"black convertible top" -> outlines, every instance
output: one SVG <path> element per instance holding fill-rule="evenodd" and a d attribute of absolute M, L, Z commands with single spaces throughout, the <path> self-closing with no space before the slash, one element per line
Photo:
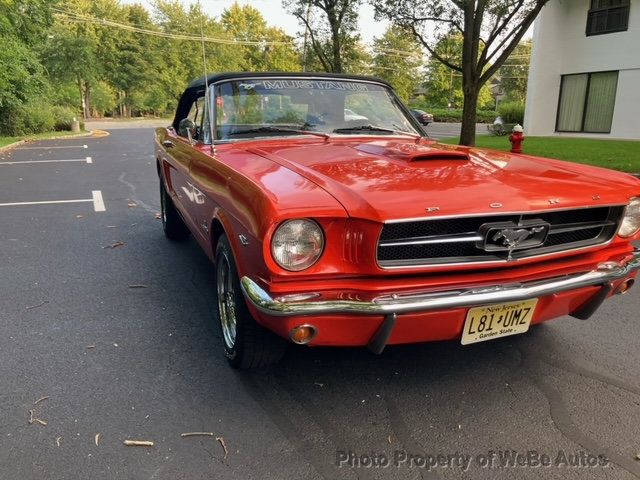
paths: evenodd
<path fill-rule="evenodd" d="M 376 77 L 331 73 L 301 72 L 230 72 L 226 73 L 215 73 L 209 74 L 206 78 L 210 86 L 221 81 L 230 80 L 252 78 L 296 78 L 315 79 L 319 78 L 326 79 L 353 80 L 379 83 L 391 88 L 389 83 Z M 178 124 L 182 119 L 186 118 L 193 103 L 196 99 L 204 94 L 206 87 L 204 76 L 191 82 L 185 90 L 180 99 L 172 126 L 176 131 L 178 128 Z"/>

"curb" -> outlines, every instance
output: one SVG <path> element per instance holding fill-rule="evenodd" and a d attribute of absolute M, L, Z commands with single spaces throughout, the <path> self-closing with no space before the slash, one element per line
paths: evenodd
<path fill-rule="evenodd" d="M 19 145 L 26 143 L 26 140 L 19 140 L 19 141 L 0 147 L 0 152 L 5 152 L 3 151 L 9 150 Z"/>
<path fill-rule="evenodd" d="M 45 139 L 23 139 L 7 145 L 0 147 L 0 153 L 26 143 L 49 140 L 72 139 L 77 138 L 90 137 L 96 134 L 97 137 L 100 137 L 109 135 L 108 133 L 101 130 L 89 130 L 91 131 L 78 133 L 77 135 L 64 135 L 49 137 Z"/>

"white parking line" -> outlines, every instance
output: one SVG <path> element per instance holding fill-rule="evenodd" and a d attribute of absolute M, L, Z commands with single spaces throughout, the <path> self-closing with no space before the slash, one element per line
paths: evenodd
<path fill-rule="evenodd" d="M 49 146 L 27 147 L 21 147 L 14 149 L 17 150 L 37 150 L 41 149 L 45 150 L 54 149 L 77 148 L 81 148 L 86 149 L 89 147 L 85 144 L 80 146 L 76 145 L 62 146 Z"/>
<path fill-rule="evenodd" d="M 66 200 L 41 201 L 25 202 L 0 203 L 0 207 L 34 205 L 57 204 L 82 203 L 93 203 L 94 209 L 97 212 L 102 212 L 106 211 L 106 210 L 101 191 L 92 191 L 92 198 L 88 199 Z"/>
<path fill-rule="evenodd" d="M 92 191 L 92 199 L 94 206 L 94 210 L 97 212 L 103 212 L 106 210 L 101 191 L 97 190 L 98 191 Z"/>
<path fill-rule="evenodd" d="M 67 163 L 80 162 L 89 164 L 93 164 L 92 157 L 86 157 L 83 159 L 71 159 L 49 160 L 40 160 L 20 161 L 16 161 L 6 162 L 0 161 L 0 165 L 9 165 L 26 164 L 49 163 Z"/>

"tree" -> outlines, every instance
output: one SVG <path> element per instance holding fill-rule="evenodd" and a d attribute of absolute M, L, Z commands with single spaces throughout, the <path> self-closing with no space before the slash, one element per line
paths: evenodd
<path fill-rule="evenodd" d="M 411 95 L 421 82 L 421 74 L 420 70 L 423 65 L 423 54 L 421 46 L 417 43 L 413 35 L 407 29 L 397 26 L 390 26 L 381 38 L 374 38 L 373 47 L 374 52 L 372 60 L 371 73 L 376 76 L 385 80 L 390 83 L 398 94 L 405 102 L 409 101 Z"/>
<path fill-rule="evenodd" d="M 0 17 L 0 36 L 2 43 L 0 50 L 0 133 L 10 135 L 21 134 L 25 106 L 38 97 L 45 98 L 49 87 L 46 72 L 41 63 L 38 52 L 46 38 L 46 33 L 53 20 L 51 15 L 50 6 L 45 0 L 1 0 L 2 13 Z"/>
<path fill-rule="evenodd" d="M 528 73 L 531 55 L 532 42 L 520 42 L 506 61 L 499 70 L 500 84 L 501 89 L 504 93 L 506 101 L 516 101 L 521 103 L 525 103 L 527 87 Z"/>
<path fill-rule="evenodd" d="M 196 78 L 203 76 L 204 72 L 202 44 L 200 41 L 184 40 L 178 40 L 174 38 L 162 38 L 159 43 L 159 51 L 162 55 L 163 69 L 157 73 L 163 87 L 175 103 L 187 83 Z M 199 4 L 193 4 L 186 9 L 180 1 L 174 0 L 155 0 L 154 5 L 154 22 L 157 28 L 163 32 L 170 33 L 185 33 L 197 36 L 203 35 L 208 38 L 215 38 L 227 41 L 234 41 L 232 35 L 226 31 L 222 23 L 206 15 Z M 206 68 L 208 73 L 224 71 L 237 71 L 242 69 L 242 51 L 235 45 L 209 42 L 205 42 Z"/>
<path fill-rule="evenodd" d="M 449 107 L 458 108 L 464 103 L 464 95 L 462 85 L 462 79 L 459 73 L 432 57 L 427 65 L 426 98 L 428 105 L 435 107 Z M 461 62 L 463 38 L 458 32 L 440 39 L 435 49 L 439 56 L 448 60 L 453 63 Z M 490 88 L 486 83 L 480 90 L 478 97 L 478 108 L 490 108 L 494 103 Z"/>
<path fill-rule="evenodd" d="M 289 12 L 296 16 L 305 29 L 305 40 L 308 36 L 312 48 L 323 68 L 326 72 L 341 73 L 345 72 L 344 57 L 350 55 L 349 51 L 358 41 L 359 36 L 353 33 L 357 31 L 358 9 L 363 0 L 283 0 L 283 4 Z"/>
<path fill-rule="evenodd" d="M 249 5 L 241 5 L 235 3 L 229 8 L 224 10 L 220 19 L 224 28 L 234 39 L 249 42 L 263 41 L 265 44 L 249 45 L 238 45 L 238 53 L 243 58 L 241 69 L 248 71 L 299 71 L 301 67 L 298 55 L 293 45 L 293 39 L 285 34 L 281 29 L 268 26 L 266 21 L 258 9 Z"/>
<path fill-rule="evenodd" d="M 482 87 L 494 75 L 516 47 L 548 0 L 432 0 L 428 2 L 424 0 L 373 0 L 378 15 L 388 18 L 395 23 L 409 28 L 420 42 L 434 58 L 453 70 L 461 73 L 464 101 L 460 144 L 474 146 L 478 99 Z M 453 32 L 459 32 L 463 37 L 462 55 L 459 62 L 453 62 L 440 55 L 435 48 L 439 40 Z"/>

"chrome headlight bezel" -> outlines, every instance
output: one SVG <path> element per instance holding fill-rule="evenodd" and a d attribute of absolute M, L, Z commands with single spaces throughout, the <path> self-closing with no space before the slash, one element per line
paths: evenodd
<path fill-rule="evenodd" d="M 322 228 L 316 221 L 306 218 L 286 220 L 279 225 L 274 232 L 271 239 L 271 254 L 273 259 L 278 266 L 288 271 L 297 272 L 305 270 L 316 264 L 323 254 L 325 246 L 325 236 Z"/>
<path fill-rule="evenodd" d="M 621 238 L 628 238 L 637 234 L 640 230 L 640 197 L 632 197 L 625 209 L 624 214 L 617 233 Z"/>

